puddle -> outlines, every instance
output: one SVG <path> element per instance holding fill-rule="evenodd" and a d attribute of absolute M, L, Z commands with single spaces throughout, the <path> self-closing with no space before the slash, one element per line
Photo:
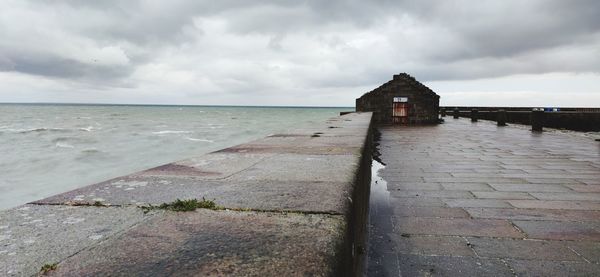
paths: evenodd
<path fill-rule="evenodd" d="M 382 178 L 379 174 L 386 166 L 377 157 L 372 160 L 371 177 L 371 184 L 369 206 L 369 228 L 368 243 L 367 266 L 367 276 L 397 276 L 399 266 L 396 253 L 393 242 L 390 237 L 393 231 L 392 212 L 389 200 L 390 196 L 387 186 L 387 181 Z"/>
<path fill-rule="evenodd" d="M 369 204 L 370 206 L 370 217 L 377 217 L 377 215 L 389 209 L 389 201 L 390 193 L 387 188 L 387 182 L 383 178 L 379 176 L 379 171 L 385 168 L 385 165 L 378 161 L 374 159 L 372 162 L 371 175 L 371 187 Z"/>

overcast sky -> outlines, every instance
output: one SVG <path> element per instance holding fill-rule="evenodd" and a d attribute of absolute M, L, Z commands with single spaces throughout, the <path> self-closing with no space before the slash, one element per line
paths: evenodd
<path fill-rule="evenodd" d="M 594 0 L 513 0 L 432 1 L 367 0 L 264 1 L 258 0 L 156 1 L 51 1 L 3 0 L 0 12 L 0 102 L 47 102 L 270 105 L 353 106 L 355 99 L 401 72 L 409 73 L 441 95 L 442 105 L 569 106 L 600 106 L 600 1 Z"/>

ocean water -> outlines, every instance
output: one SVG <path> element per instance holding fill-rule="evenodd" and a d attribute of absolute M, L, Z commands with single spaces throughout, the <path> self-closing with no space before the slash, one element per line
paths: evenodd
<path fill-rule="evenodd" d="M 174 161 L 206 153 L 263 137 L 267 135 L 282 132 L 323 121 L 351 108 L 220 107 L 210 106 L 124 106 L 102 105 L 30 105 L 0 104 L 0 210 L 5 209 L 94 183 Z"/>

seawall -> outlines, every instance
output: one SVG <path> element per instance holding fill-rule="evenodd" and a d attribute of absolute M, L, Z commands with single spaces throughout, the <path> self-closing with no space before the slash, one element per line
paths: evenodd
<path fill-rule="evenodd" d="M 272 135 L 255 141 L 105 181 L 0 212 L 0 276 L 36 276 L 45 265 L 49 276 L 126 275 L 176 275 L 295 276 L 360 276 L 364 270 L 365 240 L 369 193 L 371 153 L 372 113 L 353 113 L 334 118 L 310 128 L 296 130 L 292 133 Z M 204 199 L 213 200 L 216 205 L 189 211 L 171 211 L 168 206 L 158 207 L 182 199 Z"/>
<path fill-rule="evenodd" d="M 557 111 L 548 111 L 544 113 L 543 127 L 572 130 L 577 131 L 600 131 L 600 108 L 572 108 L 556 107 Z M 454 109 L 458 109 L 461 117 L 471 117 L 471 109 L 478 109 L 478 119 L 489 120 L 496 121 L 498 110 L 502 109 L 506 111 L 506 122 L 519 124 L 530 125 L 531 120 L 530 118 L 533 107 L 467 107 L 465 106 L 457 107 L 448 106 L 440 108 L 446 111 L 446 115 L 452 116 Z"/>

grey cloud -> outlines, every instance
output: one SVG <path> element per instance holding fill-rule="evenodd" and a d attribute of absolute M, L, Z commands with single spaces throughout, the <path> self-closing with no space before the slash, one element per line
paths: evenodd
<path fill-rule="evenodd" d="M 72 81 L 94 86 L 104 83 L 124 87 L 134 87 L 150 81 L 164 81 L 168 91 L 191 90 L 183 82 L 194 83 L 195 77 L 210 85 L 210 89 L 235 95 L 259 91 L 284 91 L 286 85 L 310 90 L 370 86 L 385 81 L 391 74 L 406 71 L 425 81 L 488 78 L 524 73 L 571 72 L 600 72 L 599 53 L 590 49 L 600 49 L 600 2 L 593 0 L 472 1 L 390 0 L 362 1 L 358 0 L 254 1 L 221 0 L 217 1 L 85 1 L 65 0 L 51 2 L 19 1 L 0 12 L 0 37 L 10 37 L 10 41 L 0 41 L 0 70 Z M 61 49 L 68 47 L 94 53 L 104 47 L 119 47 L 127 58 L 127 63 L 94 63 L 95 57 L 75 57 Z M 32 23 L 14 20 L 14 13 L 33 13 Z M 49 35 L 36 41 L 35 32 L 40 30 Z M 171 80 L 175 85 L 168 87 Z"/>

